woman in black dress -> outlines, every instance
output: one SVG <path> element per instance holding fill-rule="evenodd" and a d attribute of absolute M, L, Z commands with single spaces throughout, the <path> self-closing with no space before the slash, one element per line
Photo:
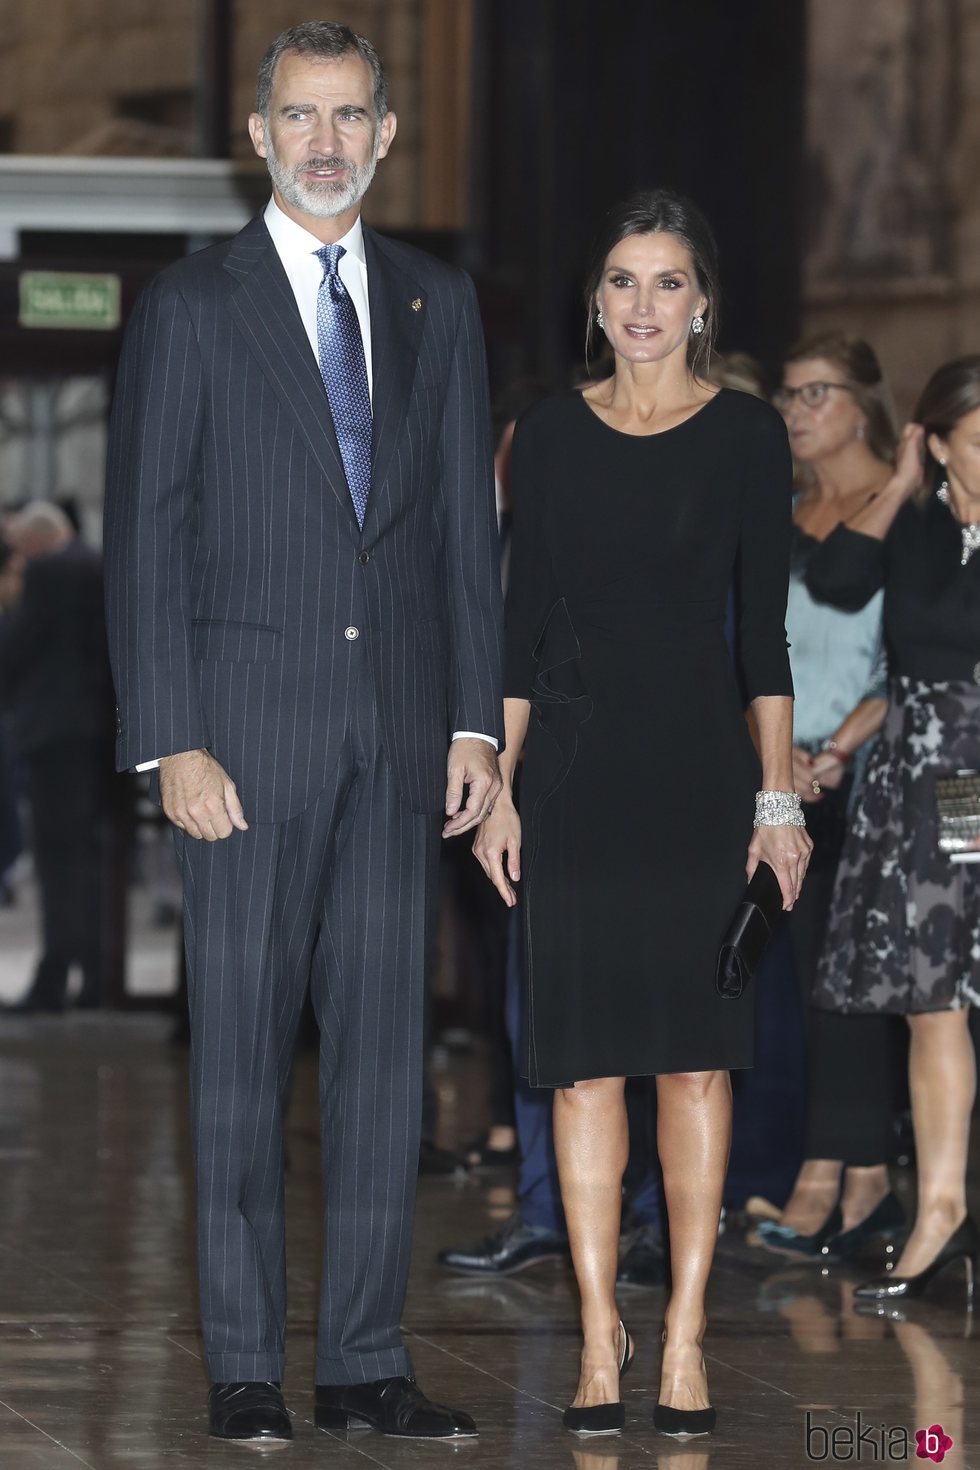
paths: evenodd
<path fill-rule="evenodd" d="M 970 1007 L 980 1004 L 980 879 L 975 862 L 952 861 L 939 845 L 937 779 L 980 767 L 980 369 L 980 355 L 948 363 L 932 376 L 904 435 L 895 471 L 885 487 L 823 542 L 810 561 L 806 577 L 814 596 L 843 607 L 861 607 L 882 588 L 892 681 L 888 713 L 863 783 L 837 874 L 826 941 L 817 976 L 815 1004 L 847 1013 L 904 1015 L 910 1030 L 909 1083 L 916 1142 L 918 1205 L 915 1224 L 891 1275 L 858 1287 L 861 1298 L 892 1299 L 918 1295 L 946 1264 L 965 1261 L 969 1295 L 980 1252 L 980 1230 L 967 1212 L 966 1175 L 971 1115 L 976 1093 L 976 1062 L 968 1024 Z M 923 485 L 921 457 L 924 444 L 928 467 Z"/>
<path fill-rule="evenodd" d="M 657 1425 L 669 1433 L 707 1432 L 713 1424 L 702 1353 L 705 1290 L 716 1239 L 730 1135 L 731 1097 L 728 1069 L 752 1064 L 752 1000 L 722 1001 L 714 989 L 718 945 L 750 874 L 763 859 L 776 869 L 787 908 L 798 896 L 809 854 L 791 760 L 792 692 L 784 629 L 789 557 L 791 470 L 785 427 L 777 412 L 753 397 L 709 386 L 705 374 L 718 311 L 717 265 L 711 233 L 694 205 L 663 191 L 636 196 L 612 215 L 597 248 L 586 294 L 591 324 L 603 330 L 615 354 L 615 375 L 606 382 L 546 399 L 519 422 L 512 451 L 514 521 L 507 623 L 504 791 L 476 837 L 475 853 L 509 905 L 522 872 L 528 946 L 527 1072 L 532 1084 L 555 1088 L 555 1144 L 573 1259 L 581 1295 L 584 1338 L 579 1387 L 564 1422 L 579 1433 L 623 1427 L 617 1380 L 632 1353 L 614 1301 L 621 1187 L 628 1145 L 624 1078 L 657 1074 L 659 1144 L 670 1228 L 673 1289 L 667 1313 Z M 725 606 L 734 580 L 739 596 L 741 655 L 761 737 L 762 782 L 724 632 Z M 524 845 L 510 790 L 521 750 Z"/>

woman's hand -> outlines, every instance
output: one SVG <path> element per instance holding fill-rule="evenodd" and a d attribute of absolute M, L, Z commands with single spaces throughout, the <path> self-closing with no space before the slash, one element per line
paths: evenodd
<path fill-rule="evenodd" d="M 805 804 L 820 801 L 819 782 L 815 785 L 816 777 L 814 769 L 815 764 L 814 759 L 806 750 L 794 746 L 792 752 L 794 788 Z"/>
<path fill-rule="evenodd" d="M 491 811 L 478 828 L 473 846 L 474 854 L 509 908 L 517 903 L 517 896 L 507 877 L 515 883 L 520 879 L 521 821 L 509 795 L 501 794 Z"/>
<path fill-rule="evenodd" d="M 902 431 L 896 453 L 895 466 L 890 483 L 901 496 L 903 500 L 908 499 L 922 483 L 925 463 L 925 431 L 922 425 L 915 423 L 907 423 Z"/>
<path fill-rule="evenodd" d="M 840 787 L 845 773 L 845 763 L 832 751 L 825 751 L 816 756 L 812 766 L 811 779 L 819 784 L 822 790 L 834 790 Z"/>
<path fill-rule="evenodd" d="M 746 870 L 747 876 L 750 881 L 759 863 L 764 860 L 773 868 L 779 882 L 785 911 L 790 911 L 799 897 L 812 850 L 813 844 L 804 828 L 782 825 L 756 828 L 749 846 Z"/>

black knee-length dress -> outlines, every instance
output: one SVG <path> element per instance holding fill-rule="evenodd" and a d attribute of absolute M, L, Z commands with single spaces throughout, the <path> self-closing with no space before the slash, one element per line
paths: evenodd
<path fill-rule="evenodd" d="M 790 551 L 791 465 L 785 425 L 772 407 L 748 395 L 724 389 L 689 419 L 662 433 L 634 437 L 607 426 L 578 392 L 560 394 L 536 406 L 517 424 L 512 461 L 514 520 L 507 610 L 505 695 L 532 702 L 521 788 L 523 893 L 527 947 L 526 1075 L 535 1086 L 564 1086 L 589 1078 L 745 1067 L 752 1064 L 753 999 L 722 1000 L 714 990 L 718 945 L 742 891 L 760 770 L 743 714 L 743 696 L 725 635 L 726 607 L 734 588 L 744 698 L 793 694 L 784 627 Z"/>

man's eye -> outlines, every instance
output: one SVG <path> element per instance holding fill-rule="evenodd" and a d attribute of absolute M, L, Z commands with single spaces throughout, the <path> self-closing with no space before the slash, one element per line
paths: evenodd
<path fill-rule="evenodd" d="M 286 114 L 289 120 L 304 120 L 308 115 L 307 113 L 300 111 L 292 111 Z"/>
<path fill-rule="evenodd" d="M 360 115 L 359 113 L 350 110 L 346 110 L 339 114 L 340 120 L 348 123 L 357 121 Z"/>

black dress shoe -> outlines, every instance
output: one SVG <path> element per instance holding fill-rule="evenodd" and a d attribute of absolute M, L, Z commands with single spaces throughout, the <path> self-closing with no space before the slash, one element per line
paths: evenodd
<path fill-rule="evenodd" d="M 656 1226 L 643 1226 L 636 1234 L 632 1242 L 620 1260 L 616 1277 L 617 1286 L 650 1288 L 664 1285 L 667 1278 L 668 1270 L 664 1245 Z"/>
<path fill-rule="evenodd" d="M 429 1177 L 457 1178 L 461 1179 L 466 1177 L 468 1170 L 465 1161 L 453 1152 L 441 1148 L 432 1142 L 423 1140 L 420 1146 L 419 1167 L 419 1175 Z"/>
<path fill-rule="evenodd" d="M 653 1410 L 653 1425 L 660 1433 L 676 1437 L 691 1437 L 707 1435 L 714 1431 L 716 1424 L 716 1412 L 713 1407 L 697 1410 L 681 1410 L 659 1403 Z"/>
<path fill-rule="evenodd" d="M 857 1299 L 866 1301 L 889 1302 L 921 1297 L 934 1278 L 951 1263 L 963 1260 L 966 1276 L 966 1297 L 968 1304 L 972 1304 L 975 1278 L 980 1257 L 980 1230 L 972 1218 L 968 1215 L 948 1239 L 929 1266 L 914 1276 L 908 1277 L 888 1276 L 856 1286 L 854 1294 Z"/>
<path fill-rule="evenodd" d="M 474 1437 L 478 1432 L 474 1421 L 467 1415 L 430 1401 L 418 1387 L 413 1377 L 395 1377 L 357 1385 L 317 1385 L 315 1391 L 315 1424 L 323 1431 L 340 1431 L 374 1429 L 386 1435 L 418 1439 L 440 1439 Z"/>
<path fill-rule="evenodd" d="M 3 1005 L 2 1010 L 7 1014 L 60 1014 L 65 1010 L 66 1004 L 64 997 L 57 996 L 39 995 L 30 991 L 18 1001 Z"/>
<path fill-rule="evenodd" d="M 906 1223 L 905 1211 L 894 1192 L 889 1192 L 867 1216 L 855 1226 L 829 1237 L 821 1248 L 821 1255 L 834 1260 L 843 1260 L 857 1253 L 873 1239 L 890 1239 L 900 1234 Z"/>
<path fill-rule="evenodd" d="M 570 1253 L 567 1238 L 527 1225 L 515 1214 L 494 1234 L 478 1242 L 456 1248 L 446 1248 L 439 1252 L 437 1258 L 440 1265 L 459 1273 L 498 1277 L 513 1274 L 539 1262 L 550 1260 L 569 1261 Z"/>
<path fill-rule="evenodd" d="M 620 1401 L 584 1407 L 569 1406 L 563 1413 L 563 1424 L 566 1429 L 582 1437 L 618 1433 L 625 1429 L 625 1405 Z M 622 1338 L 621 1353 L 618 1368 L 620 1381 L 626 1375 L 632 1363 L 635 1349 L 625 1325 L 620 1321 L 619 1328 Z"/>
<path fill-rule="evenodd" d="M 519 1153 L 516 1143 L 506 1150 L 489 1146 L 489 1133 L 485 1133 L 463 1148 L 463 1158 L 468 1169 L 474 1171 L 511 1167 L 518 1163 Z"/>
<path fill-rule="evenodd" d="M 287 1441 L 292 1439 L 292 1427 L 279 1384 L 271 1382 L 237 1382 L 233 1383 L 215 1383 L 210 1390 L 209 1399 L 210 1435 L 220 1439 L 244 1442 L 264 1442 Z"/>

